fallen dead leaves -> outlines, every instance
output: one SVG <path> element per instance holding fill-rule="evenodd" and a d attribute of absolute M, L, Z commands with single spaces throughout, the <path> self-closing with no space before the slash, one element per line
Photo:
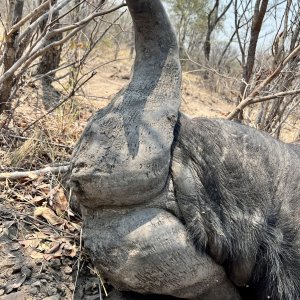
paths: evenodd
<path fill-rule="evenodd" d="M 73 238 L 69 236 L 75 235 L 79 236 L 81 225 L 77 223 L 70 221 L 70 216 L 74 216 L 69 207 L 68 201 L 61 185 L 59 184 L 52 188 L 49 187 L 49 184 L 43 183 L 39 184 L 35 184 L 35 188 L 40 194 L 28 201 L 35 204 L 35 205 L 40 204 L 40 206 L 36 206 L 33 211 L 33 218 L 35 218 L 45 222 L 51 226 L 46 229 L 29 234 L 24 240 L 19 241 L 27 251 L 31 251 L 29 254 L 32 259 L 40 259 L 51 260 L 52 258 L 67 257 L 75 257 L 77 254 L 77 246 Z M 65 233 L 65 235 L 61 235 L 61 233 Z M 38 182 L 41 182 L 39 178 Z"/>
<path fill-rule="evenodd" d="M 76 217 L 69 207 L 69 202 L 65 194 L 64 189 L 56 176 L 41 176 L 37 178 L 24 180 L 13 183 L 8 181 L 0 184 L 0 247 L 1 273 L 7 280 L 4 286 L 2 280 L 2 291 L 0 294 L 7 294 L 17 290 L 21 290 L 23 285 L 30 280 L 31 270 L 26 261 L 19 267 L 15 267 L 19 257 L 27 258 L 32 261 L 29 265 L 37 266 L 38 265 L 43 266 L 49 262 L 57 260 L 57 259 L 63 263 L 67 259 L 74 261 L 74 265 L 81 251 L 79 243 L 80 239 L 81 226 L 81 222 L 80 218 Z M 10 271 L 17 268 L 18 272 L 11 278 Z M 72 268 L 69 267 L 68 275 L 72 273 Z M 0 277 L 0 292 L 1 290 L 1 275 Z"/>
<path fill-rule="evenodd" d="M 68 257 L 73 258 L 77 256 L 79 250 L 78 247 L 81 225 L 81 221 L 75 218 L 73 212 L 70 210 L 68 200 L 65 195 L 62 185 L 54 178 L 49 179 L 42 176 L 34 180 L 29 180 L 13 184 L 8 182 L 2 184 L 2 190 L 0 194 L 0 204 L 3 203 L 5 208 L 0 215 L 0 238 L 4 233 L 11 240 L 18 241 L 24 252 L 33 259 L 50 261 L 53 258 L 57 258 Z M 8 230 L 14 225 L 18 228 L 16 237 Z M 26 224 L 32 229 L 27 232 L 22 230 Z"/>
<path fill-rule="evenodd" d="M 54 225 L 60 225 L 64 223 L 65 221 L 65 220 L 57 216 L 54 211 L 47 207 L 37 207 L 34 211 L 34 217 L 40 217 L 40 216 L 47 220 L 49 224 Z"/>
<path fill-rule="evenodd" d="M 54 258 L 70 257 L 75 258 L 78 252 L 78 248 L 74 240 L 75 239 L 63 237 L 59 235 L 55 236 L 51 233 L 36 232 L 26 236 L 24 240 L 20 240 L 19 243 L 23 246 L 25 251 L 31 258 L 36 259 L 44 259 L 48 261 Z"/>

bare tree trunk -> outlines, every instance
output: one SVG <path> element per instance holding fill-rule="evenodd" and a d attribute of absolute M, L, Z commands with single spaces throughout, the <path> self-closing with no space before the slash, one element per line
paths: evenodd
<path fill-rule="evenodd" d="M 249 44 L 246 64 L 243 67 L 243 80 L 240 86 L 240 93 L 237 100 L 237 103 L 240 103 L 243 98 L 244 98 L 247 86 L 250 80 L 253 70 L 255 60 L 257 44 L 259 35 L 261 30 L 262 23 L 267 9 L 268 4 L 268 0 L 256 0 L 254 11 L 252 24 L 251 29 L 250 43 Z M 239 111 L 238 119 L 243 120 L 243 111 Z"/>
<path fill-rule="evenodd" d="M 62 48 L 61 44 L 60 46 L 51 48 L 42 54 L 40 62 L 39 65 L 37 69 L 37 74 L 45 74 L 49 72 L 58 68 L 60 63 L 60 57 L 62 49 Z M 61 40 L 63 36 L 62 33 L 53 36 L 49 39 L 47 44 L 50 44 L 54 42 L 59 41 Z M 50 75 L 52 76 L 47 76 L 43 79 L 47 84 L 51 84 L 55 75 L 55 74 Z M 53 21 L 57 19 L 59 15 L 59 11 L 55 12 L 54 12 L 52 16 L 51 21 Z M 40 31 L 44 31 L 47 24 L 45 20 L 41 25 Z M 56 21 L 52 26 L 52 28 L 57 27 L 59 21 Z M 53 0 L 52 5 L 56 4 L 57 0 Z M 45 1 L 39 0 L 40 4 Z"/>
<path fill-rule="evenodd" d="M 219 9 L 220 1 L 216 0 L 214 6 L 210 12 L 209 13 L 207 23 L 207 29 L 206 36 L 203 47 L 206 64 L 209 65 L 211 48 L 211 37 L 214 30 L 217 25 L 228 10 L 232 4 L 233 0 L 230 1 L 226 6 L 220 15 L 219 14 Z M 204 73 L 204 79 L 208 79 L 209 75 L 207 70 Z"/>
<path fill-rule="evenodd" d="M 17 50 L 17 46 L 16 42 L 19 34 L 19 29 L 9 36 L 5 32 L 6 44 L 5 42 L 4 58 L 3 62 L 4 66 L 4 74 L 14 64 Z M 0 114 L 10 109 L 10 97 L 14 81 L 12 76 L 6 79 L 0 86 Z M 8 30 L 22 18 L 24 2 L 24 0 L 13 0 L 9 2 L 9 13 L 6 26 Z"/>
<path fill-rule="evenodd" d="M 210 58 L 211 46 L 211 36 L 215 28 L 230 7 L 233 1 L 233 0 L 230 1 L 226 6 L 220 15 L 219 14 L 219 9 L 220 1 L 216 0 L 214 6 L 210 12 L 209 12 L 207 24 L 207 29 L 206 36 L 203 49 L 204 49 L 204 53 L 206 61 L 209 62 Z"/>
<path fill-rule="evenodd" d="M 218 13 L 219 1 L 220 0 L 216 0 L 215 4 L 213 8 L 210 12 L 208 16 L 208 26 L 206 34 L 206 36 L 204 44 L 204 54 L 206 61 L 209 61 L 210 57 L 211 45 L 211 35 L 213 31 L 216 21 Z"/>
<path fill-rule="evenodd" d="M 299 18 L 300 6 L 298 6 L 298 11 L 295 11 L 295 15 L 293 19 L 291 16 L 292 8 L 291 10 L 292 0 L 287 0 L 285 11 L 282 21 L 283 26 L 282 31 L 276 35 L 272 47 L 272 53 L 273 57 L 272 66 L 272 70 L 277 68 L 288 53 L 293 51 L 299 38 L 300 26 Z M 284 120 L 286 120 L 288 116 L 296 107 L 298 105 L 294 95 L 287 95 L 277 100 L 273 101 L 269 104 L 262 104 L 259 115 L 265 117 L 257 119 L 257 127 L 272 134 L 277 138 L 279 138 Z M 294 90 L 293 86 L 297 86 L 298 72 L 299 56 L 295 56 L 288 64 L 287 69 L 278 79 L 274 85 L 274 91 L 281 91 Z M 291 21 L 292 27 L 289 26 L 289 21 L 290 17 Z M 288 48 L 288 41 L 290 41 L 290 44 Z"/>

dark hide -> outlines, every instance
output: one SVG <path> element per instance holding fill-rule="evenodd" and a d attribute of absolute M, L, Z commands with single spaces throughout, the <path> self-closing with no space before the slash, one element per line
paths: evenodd
<path fill-rule="evenodd" d="M 83 241 L 97 269 L 117 290 L 134 292 L 142 294 L 159 294 L 160 299 L 167 295 L 186 299 L 217 300 L 237 300 L 241 298 L 233 283 L 238 286 L 246 299 L 300 300 L 300 271 L 299 200 L 300 158 L 298 148 L 278 141 L 256 130 L 233 122 L 221 120 L 190 119 L 180 114 L 181 71 L 176 37 L 160 0 L 126 0 L 133 19 L 136 42 L 136 54 L 131 81 L 106 107 L 93 116 L 74 150 L 71 162 L 71 181 L 73 194 L 80 202 L 84 220 Z M 123 294 L 110 299 L 130 299 L 130 294 Z M 138 299 L 147 299 L 146 295 Z"/>
<path fill-rule="evenodd" d="M 172 166 L 171 167 L 176 198 L 186 226 L 198 249 L 207 251 L 215 261 L 224 266 L 230 278 L 236 285 L 247 289 L 244 299 L 272 299 L 293 300 L 300 299 L 300 237 L 299 233 L 300 209 L 299 203 L 300 187 L 300 152 L 298 147 L 286 144 L 274 139 L 266 134 L 234 122 L 223 120 L 189 119 L 182 114 L 175 130 L 175 137 Z"/>
<path fill-rule="evenodd" d="M 181 70 L 176 36 L 160 0 L 127 0 L 126 2 L 134 23 L 136 54 L 131 80 L 128 86 L 118 93 L 108 106 L 99 111 L 92 117 L 74 150 L 71 162 L 71 182 L 73 195 L 80 201 L 84 221 L 83 234 L 84 245 L 101 274 L 117 289 L 123 291 L 131 291 L 142 294 L 156 294 L 173 296 L 188 299 L 215 300 L 239 300 L 240 297 L 235 287 L 226 275 L 224 269 L 205 253 L 197 252 L 180 219 L 170 177 L 171 148 L 174 140 L 174 129 L 177 122 L 181 96 Z"/>

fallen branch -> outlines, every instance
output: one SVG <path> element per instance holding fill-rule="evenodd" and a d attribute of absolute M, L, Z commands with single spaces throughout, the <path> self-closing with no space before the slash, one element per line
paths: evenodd
<path fill-rule="evenodd" d="M 42 169 L 35 170 L 31 171 L 22 171 L 10 172 L 0 173 L 0 181 L 11 180 L 17 180 L 26 178 L 35 179 L 42 175 L 47 174 L 54 174 L 66 173 L 69 169 L 69 165 L 62 165 L 64 166 L 59 166 L 51 167 L 49 166 Z"/>

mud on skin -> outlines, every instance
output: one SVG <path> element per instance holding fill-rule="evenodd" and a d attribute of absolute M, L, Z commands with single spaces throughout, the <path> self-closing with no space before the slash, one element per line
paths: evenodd
<path fill-rule="evenodd" d="M 121 292 L 111 295 L 111 299 L 148 299 L 141 294 L 160 294 L 159 299 L 166 299 L 170 296 L 188 299 L 216 300 L 259 299 L 294 300 L 300 299 L 299 199 L 300 191 L 300 152 L 298 148 L 279 142 L 264 134 L 248 127 L 232 122 L 222 120 L 190 119 L 179 112 L 180 100 L 181 74 L 176 37 L 160 0 L 126 0 L 134 23 L 136 40 L 136 57 L 130 84 L 116 96 L 108 106 L 100 111 L 90 120 L 73 153 L 71 183 L 83 213 L 85 246 L 99 271 Z"/>

